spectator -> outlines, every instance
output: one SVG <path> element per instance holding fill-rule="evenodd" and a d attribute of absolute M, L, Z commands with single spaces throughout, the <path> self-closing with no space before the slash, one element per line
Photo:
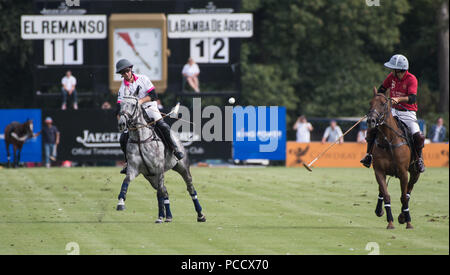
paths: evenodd
<path fill-rule="evenodd" d="M 360 125 L 360 129 L 357 135 L 357 142 L 360 143 L 367 143 L 366 139 L 367 133 L 367 123 L 363 122 Z"/>
<path fill-rule="evenodd" d="M 299 117 L 298 118 L 296 122 L 293 126 L 293 129 L 297 131 L 296 134 L 296 141 L 299 142 L 304 142 L 309 143 L 310 141 L 310 132 L 313 131 L 313 127 L 312 127 L 311 123 L 309 123 L 304 115 L 303 115 Z"/>
<path fill-rule="evenodd" d="M 107 110 L 112 108 L 111 104 L 107 101 L 106 101 L 102 104 L 101 109 L 103 110 Z"/>
<path fill-rule="evenodd" d="M 322 143 L 329 142 L 335 142 L 339 140 L 339 143 L 343 143 L 344 141 L 342 136 L 343 134 L 341 129 L 337 124 L 335 120 L 331 120 L 329 128 L 328 126 L 325 131 L 322 139 Z"/>
<path fill-rule="evenodd" d="M 56 126 L 52 125 L 53 122 L 51 117 L 47 117 L 45 120 L 45 125 L 40 132 L 34 135 L 37 136 L 42 133 L 42 138 L 44 145 L 45 160 L 45 164 L 47 168 L 50 168 L 50 160 L 55 161 L 56 161 L 57 151 L 57 145 L 59 144 L 60 138 L 60 134 Z"/>
<path fill-rule="evenodd" d="M 444 121 L 442 117 L 439 117 L 436 122 L 436 124 L 432 126 L 428 136 L 433 143 L 439 142 L 443 142 L 445 138 L 446 134 L 446 129 L 444 125 Z"/>
<path fill-rule="evenodd" d="M 62 105 L 61 109 L 66 111 L 67 105 L 67 97 L 72 95 L 73 99 L 73 106 L 74 110 L 78 110 L 77 97 L 76 85 L 77 83 L 76 79 L 73 75 L 69 69 L 66 73 L 66 75 L 62 78 L 61 83 L 63 87 L 62 88 Z"/>
<path fill-rule="evenodd" d="M 198 66 L 191 57 L 188 60 L 187 64 L 185 64 L 182 70 L 182 74 L 191 87 L 196 93 L 200 93 L 198 75 L 200 74 L 200 70 Z"/>

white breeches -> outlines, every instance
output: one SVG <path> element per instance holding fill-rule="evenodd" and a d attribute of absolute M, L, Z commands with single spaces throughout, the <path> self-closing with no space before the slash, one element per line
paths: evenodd
<path fill-rule="evenodd" d="M 156 101 L 152 101 L 150 102 L 144 103 L 144 109 L 146 113 L 150 119 L 154 119 L 156 121 L 161 119 L 162 117 L 162 116 L 157 106 L 157 102 Z"/>
<path fill-rule="evenodd" d="M 421 131 L 418 123 L 417 121 L 416 112 L 414 111 L 400 111 L 394 108 L 392 108 L 392 115 L 397 117 L 408 126 L 409 129 L 411 134 L 414 134 Z"/>

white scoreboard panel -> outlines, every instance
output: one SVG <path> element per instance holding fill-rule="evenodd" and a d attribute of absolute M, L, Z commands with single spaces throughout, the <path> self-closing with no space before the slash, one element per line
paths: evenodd
<path fill-rule="evenodd" d="M 83 65 L 83 43 L 82 39 L 44 39 L 44 65 Z"/>
<path fill-rule="evenodd" d="M 190 57 L 192 57 L 196 63 L 229 63 L 229 38 L 190 38 Z"/>

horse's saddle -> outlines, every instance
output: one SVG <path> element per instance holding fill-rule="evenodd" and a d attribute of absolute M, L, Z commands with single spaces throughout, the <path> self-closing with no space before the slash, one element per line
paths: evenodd
<path fill-rule="evenodd" d="M 162 141 L 165 147 L 166 148 L 170 148 L 168 141 L 164 138 L 164 135 L 158 127 L 154 127 L 157 126 L 154 124 L 150 126 L 147 127 L 153 127 L 153 128 L 155 131 L 160 140 Z M 149 117 L 143 108 L 143 113 L 144 119 L 148 124 L 152 123 L 155 121 L 154 119 Z"/>
<path fill-rule="evenodd" d="M 400 130 L 401 134 L 406 138 L 407 145 L 409 146 L 411 153 L 411 159 L 413 160 L 415 159 L 414 148 L 414 140 L 412 135 L 410 131 L 408 126 L 396 116 L 394 116 L 397 126 Z"/>

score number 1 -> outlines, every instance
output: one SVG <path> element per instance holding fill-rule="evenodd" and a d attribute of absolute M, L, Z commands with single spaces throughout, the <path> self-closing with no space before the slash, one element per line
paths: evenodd
<path fill-rule="evenodd" d="M 83 64 L 83 41 L 80 39 L 45 39 L 44 42 L 44 65 L 79 65 Z"/>
<path fill-rule="evenodd" d="M 228 38 L 191 38 L 190 41 L 190 57 L 192 57 L 196 63 L 229 63 L 229 42 Z"/>

